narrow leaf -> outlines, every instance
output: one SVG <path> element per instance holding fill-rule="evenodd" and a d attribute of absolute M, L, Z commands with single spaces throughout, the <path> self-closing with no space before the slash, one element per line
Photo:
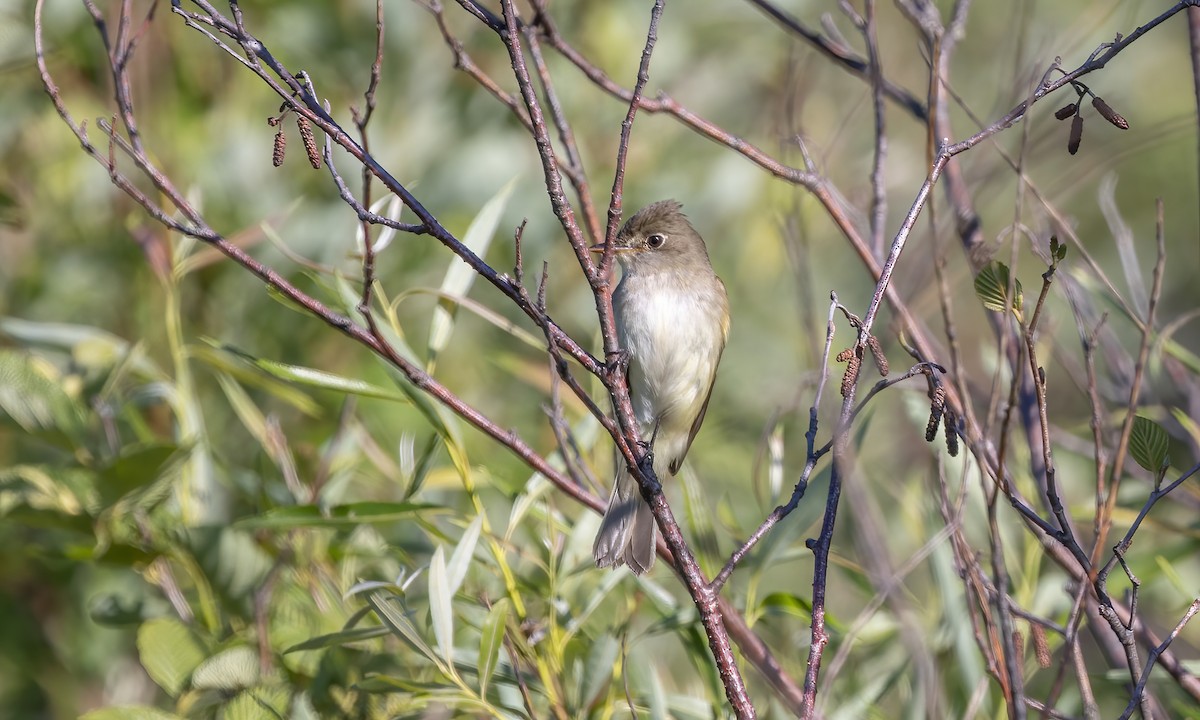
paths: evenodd
<path fill-rule="evenodd" d="M 498 662 L 499 652 L 502 645 L 507 621 L 511 610 L 511 606 L 507 598 L 500 598 L 491 608 L 482 626 L 479 653 L 478 668 L 481 697 L 486 697 L 487 686 Z"/>
<path fill-rule="evenodd" d="M 479 513 L 466 529 L 446 566 L 449 596 L 453 596 L 459 589 L 467 574 L 480 533 L 482 527 L 483 515 Z"/>
<path fill-rule="evenodd" d="M 1115 173 L 1109 173 L 1102 179 L 1098 194 L 1098 203 L 1108 226 L 1120 258 L 1120 265 L 1125 277 L 1133 307 L 1145 313 L 1149 306 L 1148 291 L 1143 278 L 1139 253 L 1133 230 L 1125 220 L 1117 204 L 1116 197 L 1117 177 Z"/>
<path fill-rule="evenodd" d="M 501 216 L 516 182 L 515 177 L 486 202 L 468 228 L 463 238 L 463 244 L 480 257 L 484 257 L 495 233 Z M 429 356 L 429 367 L 431 371 L 438 355 L 444 349 L 452 334 L 456 307 L 452 302 L 444 301 L 435 309 L 431 324 L 428 344 Z M 451 260 L 440 289 L 450 296 L 465 296 L 472 285 L 477 273 L 460 258 L 456 256 Z"/>
<path fill-rule="evenodd" d="M 442 657 L 449 666 L 453 664 L 453 614 L 452 595 L 449 588 L 443 548 L 439 545 L 432 556 L 429 569 L 429 608 L 434 632 Z"/>
<path fill-rule="evenodd" d="M 233 526 L 245 529 L 283 529 L 324 527 L 328 528 L 347 527 L 363 524 L 379 524 L 411 519 L 414 514 L 441 509 L 439 505 L 419 503 L 364 502 L 337 506 L 327 509 L 313 505 L 296 506 L 275 509 L 256 516 L 238 520 Z"/>
<path fill-rule="evenodd" d="M 711 509 L 711 500 L 707 501 L 698 479 L 689 467 L 684 469 L 680 476 L 683 491 L 685 515 L 690 533 L 694 540 L 694 551 L 704 573 L 711 578 L 719 570 L 720 550 L 714 526 L 714 519 Z"/>
<path fill-rule="evenodd" d="M 1171 413 L 1174 418 L 1190 436 L 1193 443 L 1200 444 L 1200 425 L 1183 410 L 1178 408 L 1171 408 Z"/>
<path fill-rule="evenodd" d="M 282 652 L 286 655 L 295 652 L 322 649 L 327 647 L 342 646 L 361 641 L 373 639 L 389 634 L 388 628 L 384 626 L 354 628 L 316 637 L 289 647 Z"/>
<path fill-rule="evenodd" d="M 395 597 L 389 593 L 384 591 L 371 592 L 367 597 L 369 603 L 383 623 L 398 637 L 402 639 L 444 671 L 445 669 L 437 655 L 421 636 L 405 613 L 396 601 Z"/>
<path fill-rule="evenodd" d="M 268 446 L 270 442 L 267 435 L 267 422 L 266 418 L 247 392 L 230 376 L 219 371 L 216 375 L 219 384 L 236 416 L 246 430 L 259 446 L 264 447 Z"/>
<path fill-rule="evenodd" d="M 807 621 L 811 619 L 811 603 L 794 594 L 782 592 L 773 592 L 766 596 L 760 603 L 760 609 L 771 609 L 793 615 Z"/>
<path fill-rule="evenodd" d="M 586 657 L 583 675 L 584 682 L 581 700 L 585 706 L 590 706 L 595 703 L 610 683 L 619 657 L 621 648 L 620 644 L 612 634 L 606 633 L 599 636 L 593 641 Z"/>
<path fill-rule="evenodd" d="M 407 396 L 390 389 L 363 381 L 308 367 L 288 364 L 256 357 L 227 344 L 221 344 L 218 349 L 231 354 L 278 379 L 301 385 L 336 391 L 341 393 L 404 402 Z"/>

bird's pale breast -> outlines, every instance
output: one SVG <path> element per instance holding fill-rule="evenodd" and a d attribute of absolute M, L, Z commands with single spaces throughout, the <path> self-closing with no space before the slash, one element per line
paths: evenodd
<path fill-rule="evenodd" d="M 649 439 L 657 421 L 658 431 L 654 446 L 656 471 L 662 475 L 668 464 L 686 452 L 692 424 L 704 406 L 725 341 L 724 299 L 697 293 L 672 274 L 657 273 L 649 275 L 627 275 L 613 296 L 622 347 L 630 353 L 629 372 L 631 395 L 644 439 Z"/>

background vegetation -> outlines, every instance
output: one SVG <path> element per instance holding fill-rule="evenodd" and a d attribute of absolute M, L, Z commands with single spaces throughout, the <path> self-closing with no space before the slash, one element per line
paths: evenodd
<path fill-rule="evenodd" d="M 9 1 L 0 10 L 0 419 L 0 717 L 136 717 L 276 717 L 551 716 L 719 717 L 726 701 L 690 600 L 663 563 L 645 578 L 594 570 L 589 550 L 599 517 L 554 489 L 510 452 L 447 414 L 364 349 L 304 314 L 212 249 L 164 230 L 108 182 L 48 102 L 32 58 L 32 7 Z M 1098 386 L 1108 438 L 1121 428 L 1141 335 L 1117 298 L 1142 311 L 1155 258 L 1155 199 L 1164 201 L 1166 258 L 1155 338 L 1137 410 L 1170 431 L 1172 468 L 1190 468 L 1200 447 L 1197 308 L 1197 125 L 1186 20 L 1181 14 L 1084 81 L 1130 121 L 1122 133 L 1090 109 L 1079 154 L 1066 153 L 1068 126 L 1052 116 L 1074 93 L 1035 105 L 1027 121 L 960 157 L 989 250 L 1014 266 L 1032 302 L 1050 233 L 1073 237 L 1039 332 L 1060 485 L 1067 510 L 1089 534 L 1097 492 L 1082 342 L 1107 312 Z M 831 292 L 860 313 L 875 284 L 816 200 L 664 115 L 639 114 L 629 150 L 626 210 L 670 196 L 683 202 L 730 291 L 734 323 L 704 430 L 669 498 L 710 577 L 798 479 Z M 987 556 L 986 482 L 974 460 L 922 441 L 930 402 L 920 381 L 884 392 L 858 421 L 829 576 L 831 634 L 818 697 L 827 717 L 998 717 L 1010 712 L 981 652 L 941 507 L 940 488 L 962 503 L 960 536 Z M 358 295 L 357 223 L 325 173 L 311 170 L 295 136 L 282 168 L 269 163 L 278 96 L 162 6 L 144 34 L 130 67 L 141 130 L 149 152 L 221 233 L 304 289 L 351 316 Z M 523 252 L 530 275 L 547 263 L 549 310 L 569 333 L 600 351 L 592 299 L 547 200 L 536 149 L 512 114 L 458 70 L 429 11 L 414 3 L 387 3 L 383 72 L 370 132 L 372 152 L 458 236 L 488 242 L 484 257 L 499 270 L 513 267 L 512 230 L 524 219 Z M 791 164 L 801 166 L 800 136 L 815 166 L 868 221 L 875 122 L 869 82 L 839 69 L 747 2 L 667 5 L 648 85 Z M 430 238 L 397 234 L 375 264 L 390 331 L 439 381 L 560 464 L 548 412 L 557 398 L 599 495 L 612 473 L 611 442 L 583 405 L 557 386 L 539 329 L 489 287 L 445 280 L 458 261 Z M 992 122 L 1027 96 L 1056 55 L 1067 69 L 1162 10 L 1155 3 L 1087 1 L 976 3 L 952 67 L 954 140 Z M 803 542 L 819 532 L 829 468 L 820 464 L 802 504 L 749 555 L 724 592 L 793 678 L 802 678 L 808 650 L 812 555 Z M 305 69 L 344 126 L 366 88 L 375 45 L 375 3 L 245 3 L 246 21 L 290 70 Z M 990 431 L 999 422 L 988 401 L 1008 395 L 1002 358 L 939 190 L 936 234 L 922 221 L 893 282 L 911 310 L 941 334 L 943 320 L 933 259 L 942 258 L 965 386 Z M 1171 630 L 1198 594 L 1197 484 L 1190 480 L 1152 511 L 1127 557 L 1140 582 L 1140 613 L 1160 634 Z M 113 114 L 106 52 L 83 5 L 55 0 L 44 9 L 48 64 L 72 113 L 101 141 L 97 120 Z M 561 33 L 619 84 L 631 87 L 645 36 L 646 2 L 557 2 L 550 8 Z M 602 207 L 626 105 L 605 95 L 559 56 L 546 57 Z M 999 530 L 1016 605 L 1062 626 L 1071 614 L 1075 586 L 1003 501 Z M 890 239 L 929 170 L 926 126 L 889 103 L 885 226 Z M 928 71 L 916 30 L 892 3 L 878 4 L 879 46 L 888 78 L 923 99 Z M 1102 717 L 1116 717 L 1129 699 L 1128 672 L 1113 667 L 1095 639 L 1109 628 L 1087 625 L 1079 642 Z M 477 65 L 512 89 L 507 53 L 491 31 L 455 6 L 446 19 Z M 794 16 L 861 49 L 860 35 L 834 2 L 779 2 Z M 1112 535 L 1123 534 L 1150 493 L 1151 473 L 1128 466 Z M 1056 670 L 1039 667 L 1028 624 L 1020 623 L 1028 696 L 1056 695 Z M 1148 685 L 1169 716 L 1200 716 L 1194 698 L 1158 669 Z M 875 329 L 896 368 L 909 363 L 887 309 Z M 746 673 L 761 716 L 789 712 L 753 670 Z M 1018 484 L 1030 489 L 1030 447 L 1015 442 L 1009 466 Z M 1171 647 L 1181 660 L 1196 659 L 1200 626 L 1188 626 Z M 1091 706 L 1070 681 L 1056 709 L 1075 717 Z M 839 397 L 828 391 L 819 415 L 831 429 Z M 359 173 L 343 153 L 337 161 L 353 187 Z M 1024 187 L 1004 156 L 1023 158 Z M 1112 285 L 1080 259 L 1085 250 Z"/>

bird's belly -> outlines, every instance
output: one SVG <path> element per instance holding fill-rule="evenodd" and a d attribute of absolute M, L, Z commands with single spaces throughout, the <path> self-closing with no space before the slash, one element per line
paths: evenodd
<path fill-rule="evenodd" d="M 685 451 L 691 426 L 706 400 L 724 343 L 724 336 L 719 306 L 697 300 L 694 295 L 675 293 L 660 287 L 651 292 L 637 293 L 638 301 L 632 308 L 627 302 L 620 317 L 622 346 L 630 353 L 630 388 L 635 410 L 644 435 L 653 432 L 657 422 L 656 456 L 673 457 Z"/>

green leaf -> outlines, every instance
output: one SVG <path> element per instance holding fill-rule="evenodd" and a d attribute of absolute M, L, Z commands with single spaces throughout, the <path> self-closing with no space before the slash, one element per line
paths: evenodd
<path fill-rule="evenodd" d="M 345 645 L 384 636 L 389 634 L 388 628 L 384 626 L 353 628 L 316 637 L 289 647 L 282 652 L 286 655 L 290 653 Z"/>
<path fill-rule="evenodd" d="M 666 692 L 656 663 L 648 662 L 645 667 L 643 678 L 649 684 L 647 701 L 649 706 L 649 715 L 652 720 L 667 720 L 670 716 L 667 704 Z"/>
<path fill-rule="evenodd" d="M 0 332 L 27 345 L 38 345 L 68 349 L 87 343 L 103 343 L 115 348 L 114 356 L 124 355 L 128 350 L 128 343 L 120 337 L 106 331 L 90 326 L 73 324 L 30 321 L 11 317 L 0 318 Z"/>
<path fill-rule="evenodd" d="M 453 596 L 449 586 L 443 548 L 439 545 L 432 556 L 428 572 L 429 594 L 429 608 L 434 634 L 443 658 L 449 666 L 453 664 Z"/>
<path fill-rule="evenodd" d="M 460 428 L 457 417 L 452 415 L 440 405 L 435 405 L 428 394 L 414 385 L 400 370 L 389 364 L 385 368 L 395 379 L 399 388 L 419 411 L 442 440 L 459 476 L 469 485 L 471 469 L 463 446 Z"/>
<path fill-rule="evenodd" d="M 220 343 L 212 339 L 204 338 L 205 344 L 194 344 L 187 347 L 188 356 L 204 363 L 213 369 L 232 376 L 243 386 L 258 389 L 312 417 L 320 417 L 322 410 L 321 406 L 303 391 L 289 383 L 263 372 L 245 357 L 244 353 L 223 349 Z"/>
<path fill-rule="evenodd" d="M 500 648 L 502 647 L 507 621 L 511 610 L 511 606 L 507 598 L 502 598 L 493 604 L 482 626 L 479 652 L 478 669 L 481 697 L 486 697 L 487 686 L 493 674 L 498 661 Z"/>
<path fill-rule="evenodd" d="M 446 670 L 438 656 L 422 637 L 399 604 L 398 599 L 395 595 L 384 591 L 375 591 L 367 595 L 367 600 L 383 623 L 398 637 L 404 640 L 445 672 Z"/>
<path fill-rule="evenodd" d="M 1015 283 L 1015 296 L 1010 303 L 1007 299 L 1008 290 L 1011 278 L 1009 267 L 999 261 L 994 261 L 987 266 L 983 268 L 975 278 L 974 285 L 976 293 L 986 308 L 993 311 L 1002 312 L 1011 307 L 1019 316 L 1023 301 L 1022 285 L 1018 279 Z"/>
<path fill-rule="evenodd" d="M 179 533 L 182 542 L 190 550 L 199 571 L 207 583 L 228 601 L 240 602 L 247 601 L 259 590 L 274 565 L 274 559 L 251 533 L 235 527 L 211 525 L 187 528 Z"/>
<path fill-rule="evenodd" d="M 272 441 L 268 436 L 268 426 L 267 419 L 242 386 L 226 373 L 217 372 L 216 377 L 231 407 L 242 425 L 259 446 L 270 449 Z"/>
<path fill-rule="evenodd" d="M 100 471 L 97 486 L 101 507 L 107 507 L 131 493 L 148 487 L 156 480 L 171 466 L 173 461 L 180 459 L 179 446 L 174 444 L 149 444 L 138 446 L 127 446 L 121 449 L 121 455 L 106 468 Z"/>
<path fill-rule="evenodd" d="M 1056 236 L 1052 236 L 1051 241 L 1051 253 L 1055 261 L 1060 261 L 1064 260 L 1067 254 L 1067 247 L 1065 243 L 1061 243 Z"/>
<path fill-rule="evenodd" d="M 606 633 L 594 639 L 587 655 L 583 675 L 584 684 L 580 700 L 585 707 L 590 707 L 610 683 L 621 649 L 620 642 L 611 633 Z M 706 648 L 704 658 L 708 657 Z"/>
<path fill-rule="evenodd" d="M 81 404 L 65 392 L 58 371 L 51 364 L 24 353 L 4 349 L 0 354 L 0 413 L 7 415 L 27 433 L 57 431 L 76 444 L 82 444 L 85 412 Z"/>
<path fill-rule="evenodd" d="M 260 666 L 257 653 L 249 647 L 239 646 L 221 652 L 207 659 L 193 671 L 191 686 L 196 689 L 209 689 L 225 691 L 235 691 L 253 687 L 259 682 Z"/>
<path fill-rule="evenodd" d="M 684 501 L 684 513 L 693 542 L 693 550 L 702 569 L 707 576 L 712 577 L 720 568 L 722 563 L 717 535 L 714 525 L 711 501 L 707 500 L 698 478 L 689 468 L 685 468 L 680 475 Z"/>
<path fill-rule="evenodd" d="M 235 522 L 234 527 L 245 529 L 258 529 L 329 528 L 350 527 L 363 524 L 378 524 L 409 520 L 413 514 L 443 509 L 441 505 L 421 503 L 362 502 L 337 506 L 327 509 L 314 505 L 294 506 L 274 509 L 253 517 L 244 518 Z"/>
<path fill-rule="evenodd" d="M 1200 425 L 1182 409 L 1178 408 L 1171 408 L 1170 411 L 1173 417 L 1191 437 L 1192 442 L 1200 444 Z"/>
<path fill-rule="evenodd" d="M 546 342 L 543 335 L 531 333 L 506 316 L 482 303 L 463 295 L 453 295 L 439 288 L 417 287 L 403 291 L 395 298 L 394 303 L 398 303 L 411 297 L 420 296 L 434 296 L 440 300 L 440 305 L 468 311 L 497 328 L 530 346 L 542 351 L 546 350 Z"/>
<path fill-rule="evenodd" d="M 161 614 L 166 608 L 160 607 L 164 602 L 141 595 L 131 595 L 127 593 L 108 592 L 92 598 L 88 604 L 88 614 L 91 620 L 99 625 L 110 627 L 137 627 L 151 616 Z"/>
<path fill-rule="evenodd" d="M 1137 463 L 1148 471 L 1156 475 L 1170 465 L 1170 459 L 1168 455 L 1169 445 L 1169 437 L 1166 431 L 1157 423 L 1142 416 L 1135 416 L 1130 437 L 1130 453 Z"/>
<path fill-rule="evenodd" d="M 88 560 L 110 566 L 140 569 L 160 557 L 160 552 L 156 550 L 121 542 L 109 543 L 96 549 L 88 556 Z"/>
<path fill-rule="evenodd" d="M 811 613 L 812 609 L 811 602 L 791 593 L 781 592 L 773 592 L 766 596 L 760 603 L 760 609 L 771 609 L 796 616 L 806 621 L 811 620 Z"/>
<path fill-rule="evenodd" d="M 409 475 L 409 483 L 403 494 L 403 499 L 408 500 L 419 492 L 433 467 L 437 451 L 442 444 L 442 437 L 434 433 L 429 435 L 420 453 L 412 464 L 412 471 Z"/>
<path fill-rule="evenodd" d="M 137 643 L 141 664 L 152 679 L 172 697 L 178 696 L 192 672 L 204 661 L 207 652 L 203 644 L 186 625 L 173 618 L 158 618 L 146 622 L 138 628 Z"/>
<path fill-rule="evenodd" d="M 79 720 L 183 720 L 181 716 L 166 712 L 152 707 L 142 706 L 119 706 L 99 709 L 83 714 Z"/>
<path fill-rule="evenodd" d="M 482 527 L 483 515 L 478 513 L 475 518 L 466 529 L 446 566 L 448 588 L 450 597 L 457 593 L 467 574 Z"/>
<path fill-rule="evenodd" d="M 446 294 L 435 309 L 431 323 L 428 344 L 429 360 L 427 369 L 432 373 L 437 357 L 449 342 L 452 333 L 457 306 L 445 297 L 454 296 L 466 296 L 478 273 L 456 255 L 451 261 L 441 285 L 441 290 Z M 496 230 L 501 216 L 516 182 L 515 177 L 487 201 L 472 221 L 462 239 L 463 244 L 481 258 L 485 256 Z"/>
<path fill-rule="evenodd" d="M 695 623 L 686 627 L 681 630 L 682 640 L 691 651 L 688 655 L 693 664 L 697 677 L 702 680 L 710 705 L 710 716 L 716 717 L 721 715 L 725 697 L 721 679 L 714 664 L 708 660 L 710 653 L 706 637 L 699 623 Z"/>
<path fill-rule="evenodd" d="M 77 468 L 35 465 L 15 465 L 0 469 L 0 516 L 12 517 L 23 509 L 53 512 L 73 516 L 94 512 L 99 509 L 95 498 L 97 477 L 93 471 Z M 72 520 L 67 524 L 74 527 L 85 527 L 88 521 L 81 526 Z"/>
<path fill-rule="evenodd" d="M 227 344 L 220 344 L 218 348 L 237 357 L 274 377 L 296 384 L 330 390 L 341 393 L 401 402 L 406 402 L 406 396 L 391 389 L 363 381 L 308 367 L 288 364 L 256 357 Z"/>

